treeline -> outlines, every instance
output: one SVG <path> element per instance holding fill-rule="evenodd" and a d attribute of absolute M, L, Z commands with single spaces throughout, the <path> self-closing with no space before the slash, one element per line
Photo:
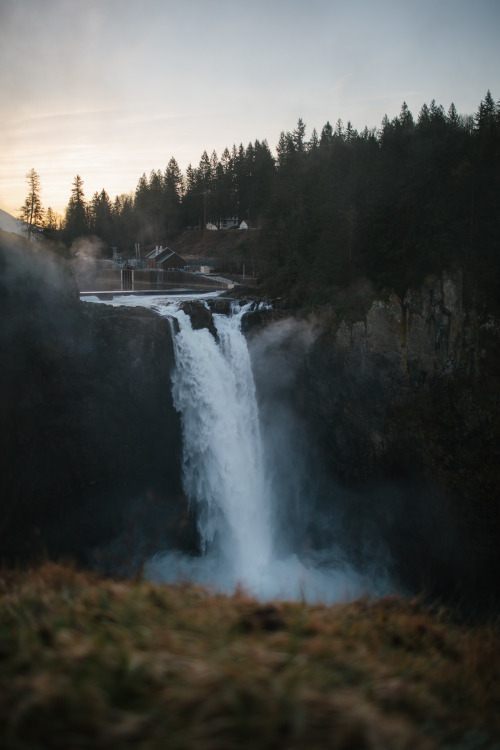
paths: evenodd
<path fill-rule="evenodd" d="M 171 240 L 180 230 L 188 227 L 202 229 L 210 222 L 218 227 L 225 218 L 232 216 L 255 221 L 266 214 L 276 170 L 276 162 L 267 143 L 257 141 L 246 148 L 233 146 L 231 152 L 226 147 L 220 159 L 214 151 L 210 158 L 205 150 L 197 167 L 189 165 L 184 176 L 173 156 L 170 160 L 165 171 L 153 170 L 148 177 L 145 173 L 140 178 L 134 194 L 117 196 L 113 204 L 105 190 L 94 194 L 89 202 L 85 202 L 82 179 L 79 175 L 75 178 L 62 229 L 64 239 L 70 243 L 81 235 L 96 234 L 108 244 L 120 247 L 125 252 L 139 242 L 144 246 Z"/>
<path fill-rule="evenodd" d="M 498 299 L 500 215 L 500 108 L 489 91 L 474 115 L 459 115 L 453 103 L 447 111 L 434 101 L 423 105 L 416 118 L 404 102 L 398 116 L 390 120 L 385 116 L 379 128 L 360 132 L 338 120 L 334 128 L 327 122 L 319 133 L 314 129 L 308 138 L 305 125 L 300 118 L 294 131 L 281 133 L 274 157 L 266 141 L 226 148 L 221 156 L 204 152 L 197 167 L 190 164 L 184 176 L 173 156 L 164 170 L 141 176 L 134 194 L 118 196 L 113 203 L 104 189 L 85 202 L 82 179 L 76 176 L 62 228 L 63 238 L 68 244 L 79 235 L 94 234 L 124 252 L 138 242 L 144 245 L 170 241 L 181 230 L 205 227 L 208 222 L 218 226 L 225 217 L 234 216 L 260 228 L 257 255 L 253 249 L 253 262 L 270 289 L 295 296 L 296 300 L 327 298 L 334 286 L 344 286 L 361 274 L 369 277 L 380 286 L 386 285 L 401 291 L 427 273 L 455 266 L 463 267 L 470 287 L 491 300 Z"/>
<path fill-rule="evenodd" d="M 416 120 L 404 103 L 399 116 L 390 121 L 385 117 L 379 131 L 356 132 L 348 122 L 347 128 L 339 121 L 334 129 L 327 123 L 318 138 L 316 133 L 306 142 L 303 123 L 299 122 L 295 131 L 281 136 L 272 197 L 267 210 L 263 240 L 266 244 L 267 274 L 278 292 L 285 290 L 299 298 L 327 298 L 332 287 L 347 284 L 360 275 L 369 276 L 379 287 L 388 286 L 402 293 L 409 284 L 417 282 L 426 274 L 446 268 L 459 267 L 464 269 L 469 290 L 492 302 L 499 299 L 500 243 L 500 109 L 489 92 L 474 116 L 459 116 L 453 104 L 447 112 L 433 101 L 430 106 L 424 104 Z"/>

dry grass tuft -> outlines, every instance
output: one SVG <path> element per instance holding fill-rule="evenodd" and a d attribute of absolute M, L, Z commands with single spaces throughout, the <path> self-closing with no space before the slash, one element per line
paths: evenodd
<path fill-rule="evenodd" d="M 373 750 L 451 748 L 482 750 L 500 746 L 500 638 L 496 625 L 471 627 L 453 622 L 444 611 L 429 611 L 420 602 L 393 598 L 332 606 L 280 602 L 262 605 L 240 592 L 230 598 L 193 586 L 161 587 L 144 582 L 128 583 L 104 580 L 74 568 L 46 563 L 32 572 L 6 573 L 0 578 L 0 746 L 6 750 L 105 748 L 224 750 L 229 748 Z"/>

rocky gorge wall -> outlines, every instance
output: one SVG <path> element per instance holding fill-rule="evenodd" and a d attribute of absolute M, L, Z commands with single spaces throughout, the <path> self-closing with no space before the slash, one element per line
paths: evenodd
<path fill-rule="evenodd" d="M 460 277 L 444 276 L 428 278 L 419 290 L 410 290 L 402 301 L 393 293 L 384 300 L 375 300 L 368 309 L 363 320 L 349 322 L 327 312 L 312 321 L 317 329 L 317 335 L 304 366 L 303 376 L 309 409 L 318 414 L 327 426 L 331 441 L 331 450 L 340 475 L 354 477 L 377 473 L 380 461 L 392 448 L 389 426 L 391 411 L 394 407 L 414 402 L 415 398 L 442 384 L 446 378 L 461 379 L 471 373 L 476 356 L 468 350 L 467 344 L 470 334 L 466 329 Z M 358 451 L 348 449 L 352 439 L 358 443 Z M 348 461 L 342 459 L 347 447 Z"/>
<path fill-rule="evenodd" d="M 346 317 L 330 308 L 300 316 L 290 311 L 260 311 L 246 321 L 249 339 L 257 347 L 263 330 L 284 332 L 276 337 L 293 374 L 287 388 L 305 433 L 311 438 L 330 477 L 335 478 L 340 489 L 324 495 L 334 497 L 345 520 L 345 531 L 361 537 L 369 526 L 386 539 L 397 565 L 415 591 L 441 576 L 440 590 L 481 591 L 484 601 L 494 596 L 489 577 L 500 572 L 498 537 L 500 532 L 499 473 L 499 428 L 498 369 L 500 342 L 498 323 L 490 318 L 481 319 L 464 306 L 461 273 L 427 277 L 419 289 L 409 290 L 402 300 L 394 294 L 370 302 L 364 315 Z M 256 372 L 259 389 L 266 399 L 266 385 Z M 285 324 L 293 317 L 295 326 Z"/>
<path fill-rule="evenodd" d="M 173 354 L 169 322 L 148 311 L 80 302 L 72 276 L 56 257 L 3 236 L 0 249 L 0 349 L 2 365 L 0 379 L 0 558 L 9 561 L 22 560 L 48 553 L 51 557 L 64 555 L 88 561 L 89 551 L 103 547 L 102 553 L 130 558 L 139 553 L 133 536 L 138 526 L 150 526 L 152 540 L 174 528 L 188 527 L 180 479 L 180 423 L 171 401 L 170 382 Z M 122 549 L 108 548 L 110 541 L 122 537 Z"/>
<path fill-rule="evenodd" d="M 258 394 L 265 418 L 293 416 L 298 442 L 296 456 L 307 453 L 302 478 L 305 502 L 313 502 L 306 485 L 315 485 L 314 505 L 293 510 L 300 522 L 302 514 L 327 513 L 332 502 L 353 547 L 361 549 L 367 539 L 382 538 L 406 587 L 418 591 L 432 579 L 436 592 L 479 593 L 484 601 L 496 596 L 491 589 L 491 577 L 500 575 L 498 482 L 499 478 L 498 324 L 491 318 L 482 319 L 464 306 L 460 274 L 433 277 L 401 299 L 394 295 L 370 301 L 363 315 L 346 315 L 332 307 L 308 314 L 278 309 L 249 312 L 244 322 L 253 361 Z M 6 236 L 0 238 L 0 499 L 0 558 L 10 563 L 48 554 L 53 557 L 69 556 L 108 571 L 130 573 L 149 555 L 169 543 L 183 549 L 196 549 L 197 535 L 181 487 L 181 424 L 172 403 L 170 375 L 174 360 L 169 322 L 146 310 L 79 302 L 74 281 L 66 266 L 53 256 Z M 194 327 L 206 327 L 215 332 L 210 313 L 201 305 L 185 303 Z M 213 311 L 229 312 L 229 299 L 212 300 Z M 286 458 L 276 445 L 276 459 L 282 461 L 281 476 L 286 476 Z"/>

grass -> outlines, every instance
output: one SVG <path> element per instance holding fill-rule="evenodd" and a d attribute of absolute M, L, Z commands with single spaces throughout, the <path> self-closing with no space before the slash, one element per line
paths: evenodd
<path fill-rule="evenodd" d="M 260 604 L 241 591 L 230 597 L 193 586 L 162 587 L 141 581 L 128 583 L 100 578 L 69 567 L 47 563 L 28 572 L 4 572 L 0 582 L 0 747 L 9 750 L 111 748 L 222 750 L 232 748 L 287 749 L 300 748 L 381 749 L 457 748 L 472 750 L 500 747 L 500 632 L 495 625 L 469 626 L 455 622 L 443 611 L 430 611 L 418 601 L 393 598 L 330 606 L 283 602 Z"/>

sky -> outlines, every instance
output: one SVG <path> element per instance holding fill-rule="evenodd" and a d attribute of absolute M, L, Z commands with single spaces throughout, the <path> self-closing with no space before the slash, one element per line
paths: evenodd
<path fill-rule="evenodd" d="M 222 154 L 224 148 L 266 139 L 274 154 L 281 131 L 293 131 L 299 117 L 306 123 L 308 138 L 315 127 L 319 133 L 326 122 L 350 121 L 356 129 L 379 127 L 384 115 L 397 116 L 405 100 L 416 118 L 422 105 L 434 99 L 447 110 L 452 101 L 460 114 L 473 114 L 489 89 L 496 101 L 500 98 L 500 0 L 270 0 L 0 0 L 0 207 L 16 216 L 28 193 L 26 174 L 33 167 L 40 175 L 42 205 L 62 214 L 69 200 L 74 176 L 81 175 L 86 199 L 104 188 L 113 201 L 116 195 L 133 192 L 142 173 L 164 169 L 173 155 L 184 173 L 189 163 L 197 167 L 203 152 Z"/>

